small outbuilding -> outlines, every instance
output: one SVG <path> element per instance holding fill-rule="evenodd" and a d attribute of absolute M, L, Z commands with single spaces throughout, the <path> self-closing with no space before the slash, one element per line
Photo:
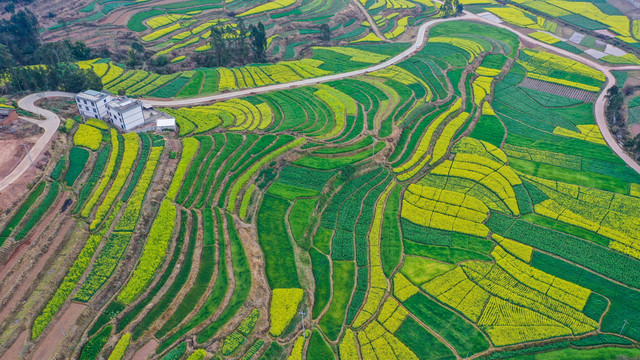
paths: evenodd
<path fill-rule="evenodd" d="M 171 117 L 167 117 L 169 118 L 161 118 L 157 119 L 156 126 L 156 131 L 161 132 L 159 131 L 168 130 L 176 130 L 176 122 L 175 118 Z"/>

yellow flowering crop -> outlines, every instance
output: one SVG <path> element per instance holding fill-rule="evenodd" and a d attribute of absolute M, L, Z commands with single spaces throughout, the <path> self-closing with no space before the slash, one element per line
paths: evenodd
<path fill-rule="evenodd" d="M 261 13 L 280 9 L 288 7 L 296 3 L 296 0 L 275 0 L 265 4 L 257 6 L 236 16 L 238 17 L 242 17 Z"/>
<path fill-rule="evenodd" d="M 80 124 L 77 131 L 75 133 L 73 139 L 74 145 L 86 147 L 90 149 L 95 151 L 99 148 L 102 141 L 102 132 L 98 129 L 94 127 L 84 124 Z"/>
<path fill-rule="evenodd" d="M 277 337 L 282 334 L 296 314 L 298 307 L 304 296 L 304 290 L 296 288 L 283 289 L 281 288 L 277 288 L 272 290 L 270 313 L 271 325 L 270 330 L 270 334 Z"/>

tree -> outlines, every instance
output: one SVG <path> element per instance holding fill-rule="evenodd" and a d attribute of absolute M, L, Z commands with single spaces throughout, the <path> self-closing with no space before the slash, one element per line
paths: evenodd
<path fill-rule="evenodd" d="M 218 28 L 214 28 L 212 31 L 210 44 L 211 44 L 212 55 L 212 59 L 208 59 L 210 63 L 214 64 L 214 66 L 224 66 L 226 63 L 225 59 L 227 58 L 228 54 L 225 41 L 223 39 L 223 35 L 222 31 Z"/>
<path fill-rule="evenodd" d="M 169 64 L 169 60 L 166 54 L 161 54 L 151 60 L 151 62 L 152 66 L 157 67 L 161 67 L 165 66 Z"/>
<path fill-rule="evenodd" d="M 71 43 L 69 39 L 63 41 L 70 50 L 71 55 L 75 61 L 88 60 L 92 58 L 92 53 L 91 49 L 85 43 L 81 41 L 76 41 L 75 43 Z"/>
<path fill-rule="evenodd" d="M 321 41 L 325 42 L 329 42 L 331 39 L 331 30 L 327 24 L 325 23 L 321 25 L 320 30 L 320 37 Z"/>
<path fill-rule="evenodd" d="M 248 30 L 244 24 L 242 19 L 238 21 L 237 31 L 237 35 L 235 39 L 235 47 L 234 52 L 236 56 L 236 61 L 239 63 L 244 63 L 248 62 L 249 58 L 249 51 L 247 42 L 247 38 L 249 34 Z"/>
<path fill-rule="evenodd" d="M 462 9 L 459 4 L 459 0 L 444 0 L 443 4 L 440 9 L 440 10 L 443 14 L 444 17 L 448 17 L 454 15 L 458 9 L 460 6 L 460 12 Z"/>
<path fill-rule="evenodd" d="M 460 4 L 459 0 L 454 0 L 453 5 L 455 9 L 456 15 L 460 15 L 463 11 L 463 6 L 464 5 Z"/>
<path fill-rule="evenodd" d="M 4 6 L 4 10 L 9 13 L 15 13 L 15 4 L 13 3 L 8 3 L 8 4 Z"/>
<path fill-rule="evenodd" d="M 614 85 L 607 91 L 606 98 L 608 100 L 607 105 L 605 112 L 607 118 L 610 124 L 616 124 L 617 120 L 622 117 L 621 111 L 624 100 L 624 97 L 618 86 Z"/>
<path fill-rule="evenodd" d="M 127 54 L 127 56 L 126 65 L 131 68 L 134 68 L 137 64 L 138 66 L 139 62 L 138 53 L 132 48 L 130 48 Z"/>
<path fill-rule="evenodd" d="M 15 63 L 12 55 L 8 48 L 5 46 L 0 44 L 0 74 L 4 74 L 7 70 L 15 65 Z"/>
<path fill-rule="evenodd" d="M 250 29 L 252 38 L 252 42 L 255 61 L 261 63 L 266 62 L 266 50 L 267 44 L 266 35 L 266 31 L 262 22 L 259 22 L 257 27 L 251 27 Z"/>
<path fill-rule="evenodd" d="M 144 47 L 140 42 L 136 41 L 134 41 L 131 45 L 131 49 L 132 49 L 139 53 L 144 52 L 145 48 Z"/>
<path fill-rule="evenodd" d="M 40 35 L 38 29 L 38 22 L 34 14 L 29 11 L 20 10 L 15 14 L 11 16 L 10 20 L 3 19 L 0 25 L 0 44 L 7 46 L 18 64 L 25 64 L 32 60 L 32 56 L 40 45 Z"/>

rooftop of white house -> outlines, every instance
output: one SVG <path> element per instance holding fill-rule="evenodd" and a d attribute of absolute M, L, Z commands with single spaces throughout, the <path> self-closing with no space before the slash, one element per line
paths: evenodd
<path fill-rule="evenodd" d="M 104 92 L 100 92 L 93 90 L 89 90 L 76 94 L 77 98 L 85 99 L 93 102 L 98 101 L 109 95 L 108 93 Z"/>
<path fill-rule="evenodd" d="M 120 98 L 117 98 L 108 103 L 108 107 L 118 111 L 123 112 L 128 110 L 132 108 L 140 106 L 140 102 L 136 100 L 131 99 L 124 97 Z"/>

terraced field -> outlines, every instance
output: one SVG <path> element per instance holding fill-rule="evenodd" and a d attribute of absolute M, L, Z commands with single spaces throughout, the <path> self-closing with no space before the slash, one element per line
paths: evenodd
<path fill-rule="evenodd" d="M 608 147 L 594 119 L 594 102 L 607 82 L 607 75 L 584 64 L 537 48 L 525 48 L 514 32 L 470 21 L 449 21 L 431 27 L 426 46 L 400 63 L 365 75 L 189 107 L 163 109 L 178 119 L 178 134 L 121 134 L 97 121 L 74 125 L 66 140 L 74 144 L 67 156 L 56 160 L 22 203 L 3 220 L 0 240 L 9 252 L 28 242 L 48 254 L 37 239 L 67 238 L 53 257 L 36 258 L 22 276 L 19 263 L 7 262 L 0 300 L 12 312 L 0 320 L 0 356 L 38 357 L 44 354 L 83 359 L 155 358 L 160 359 L 433 359 L 577 358 L 610 359 L 640 356 L 640 176 Z M 79 64 L 98 71 L 108 89 L 158 97 L 191 96 L 317 77 L 365 67 L 386 60 L 394 47 L 319 48 L 312 59 L 241 68 L 196 70 L 166 76 L 122 68 L 103 59 Z M 381 9 L 412 9 L 428 3 L 369 1 L 360 4 L 375 17 Z M 296 11 L 288 1 L 275 1 L 253 6 L 247 17 L 270 10 Z M 406 22 L 399 16 L 373 18 L 382 27 L 392 20 L 397 28 Z M 18 279 L 38 274 L 33 286 L 21 293 Z M 331 11 L 327 2 L 314 5 Z M 151 23 L 159 27 L 173 18 Z M 41 260 L 48 270 L 37 270 Z"/>

